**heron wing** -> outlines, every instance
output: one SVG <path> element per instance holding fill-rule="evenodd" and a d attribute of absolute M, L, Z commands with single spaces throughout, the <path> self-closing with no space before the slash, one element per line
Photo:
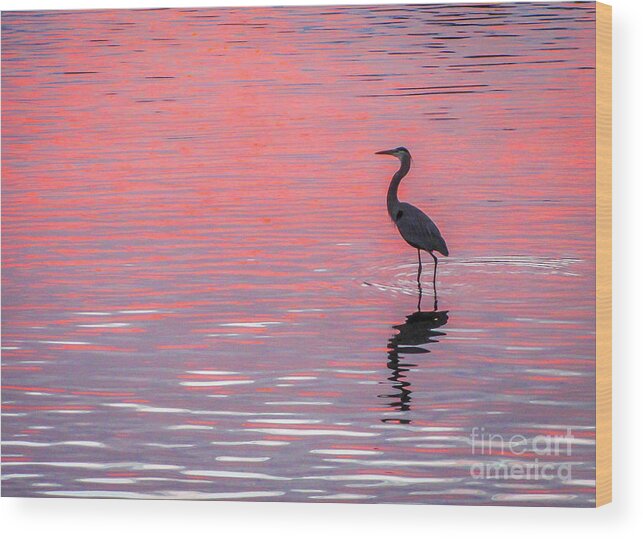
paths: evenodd
<path fill-rule="evenodd" d="M 448 257 L 448 248 L 437 226 L 424 212 L 408 203 L 399 203 L 398 210 L 394 217 L 397 228 L 405 241 L 414 247 L 428 251 L 436 251 Z"/>

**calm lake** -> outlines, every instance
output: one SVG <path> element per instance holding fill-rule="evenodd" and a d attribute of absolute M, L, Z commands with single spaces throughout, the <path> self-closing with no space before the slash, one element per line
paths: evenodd
<path fill-rule="evenodd" d="M 594 505 L 595 454 L 594 7 L 592 3 L 521 4 L 336 7 L 4 12 L 3 16 L 2 183 L 3 252 L 2 307 L 3 496 L 247 499 L 262 501 L 551 505 Z M 418 313 L 417 252 L 402 241 L 386 212 L 386 190 L 399 162 L 373 152 L 402 145 L 410 149 L 414 160 L 399 197 L 425 210 L 440 227 L 452 254 L 438 266 L 438 310 L 433 313 L 432 264 L 426 252 L 422 310 Z M 495 466 L 523 467 L 522 477 L 486 473 Z M 548 464 L 549 477 L 524 472 Z"/>

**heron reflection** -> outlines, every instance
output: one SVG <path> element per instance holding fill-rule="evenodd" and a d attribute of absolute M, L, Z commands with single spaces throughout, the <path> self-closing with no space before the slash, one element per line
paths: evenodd
<path fill-rule="evenodd" d="M 387 366 L 390 370 L 390 376 L 386 379 L 390 382 L 394 392 L 378 396 L 388 400 L 388 406 L 396 411 L 405 412 L 411 410 L 412 392 L 408 374 L 418 364 L 409 361 L 408 356 L 413 356 L 430 353 L 427 345 L 438 342 L 437 338 L 446 334 L 436 329 L 448 324 L 448 311 L 438 311 L 436 302 L 435 310 L 424 312 L 420 310 L 422 304 L 418 303 L 418 310 L 408 315 L 404 323 L 392 327 L 397 331 L 388 342 L 387 349 Z M 385 422 L 410 423 L 410 418 L 389 418 L 381 420 Z"/>

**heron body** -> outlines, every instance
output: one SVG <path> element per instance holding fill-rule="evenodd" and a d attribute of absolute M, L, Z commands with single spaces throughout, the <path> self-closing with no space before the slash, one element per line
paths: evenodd
<path fill-rule="evenodd" d="M 389 186 L 387 197 L 387 208 L 389 215 L 395 224 L 401 236 L 409 245 L 418 250 L 418 284 L 419 286 L 422 266 L 420 251 L 427 251 L 434 258 L 434 291 L 438 260 L 433 251 L 445 256 L 449 255 L 448 247 L 437 226 L 430 217 L 418 208 L 408 203 L 398 201 L 398 189 L 402 179 L 409 173 L 411 162 L 411 154 L 405 147 L 399 147 L 394 149 L 376 152 L 378 154 L 391 155 L 397 157 L 401 164 L 399 170 L 394 174 Z"/>
<path fill-rule="evenodd" d="M 403 239 L 410 245 L 415 248 L 429 252 L 436 251 L 444 256 L 449 256 L 448 248 L 438 228 L 435 224 L 426 214 L 416 207 L 410 204 L 403 202 L 398 202 L 389 213 Z"/>

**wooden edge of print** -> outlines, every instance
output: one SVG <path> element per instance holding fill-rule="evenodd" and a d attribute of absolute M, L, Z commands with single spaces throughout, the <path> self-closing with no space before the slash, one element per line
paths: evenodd
<path fill-rule="evenodd" d="M 596 9 L 596 488 L 596 507 L 612 502 L 612 367 L 611 363 L 612 337 L 611 331 L 612 307 L 612 255 L 611 250 L 612 222 L 611 208 L 612 156 L 612 59 L 611 55 L 612 43 L 612 6 L 596 2 Z"/>

